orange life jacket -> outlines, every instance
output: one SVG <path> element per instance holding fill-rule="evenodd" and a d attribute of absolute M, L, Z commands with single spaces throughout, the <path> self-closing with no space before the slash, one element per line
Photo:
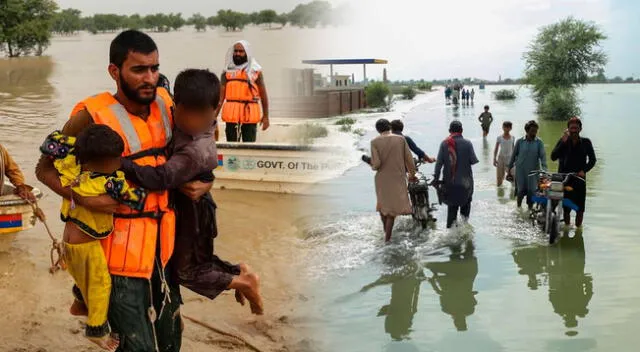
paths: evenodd
<path fill-rule="evenodd" d="M 260 123 L 262 112 L 260 102 L 260 92 L 256 82 L 260 72 L 255 72 L 252 78 L 247 81 L 247 74 L 245 69 L 240 71 L 226 72 L 225 101 L 222 108 L 222 121 L 230 123 L 255 124 Z"/>
<path fill-rule="evenodd" d="M 159 243 L 159 251 L 162 268 L 166 265 L 173 252 L 175 236 L 175 214 L 169 206 L 168 192 L 149 192 L 143 211 L 138 212 L 122 204 L 114 214 L 114 229 L 110 236 L 101 241 L 107 261 L 110 273 L 116 275 L 150 279 L 153 271 L 156 252 L 156 244 Z M 167 91 L 159 86 L 155 101 L 150 106 L 150 114 L 146 121 L 139 117 L 130 114 L 108 91 L 85 99 L 73 108 L 72 117 L 80 110 L 87 109 L 95 123 L 108 125 L 123 138 L 125 146 L 123 156 L 133 160 L 138 165 L 158 166 L 165 163 L 164 148 L 171 139 L 173 123 L 172 109 L 173 103 Z M 157 241 L 159 235 L 161 241 Z"/>

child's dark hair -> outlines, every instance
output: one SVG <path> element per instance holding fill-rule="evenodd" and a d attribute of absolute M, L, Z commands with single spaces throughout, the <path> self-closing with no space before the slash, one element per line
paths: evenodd
<path fill-rule="evenodd" d="M 539 128 L 539 127 L 536 121 L 532 120 L 530 120 L 525 124 L 525 128 L 524 126 L 526 132 L 530 132 L 529 131 L 532 127 Z"/>
<path fill-rule="evenodd" d="M 389 121 L 386 119 L 379 119 L 378 121 L 377 119 L 375 126 L 377 131 L 380 133 L 386 132 L 390 130 L 391 129 L 391 125 Z"/>
<path fill-rule="evenodd" d="M 508 121 L 504 121 L 502 125 L 504 126 L 502 127 L 511 128 L 512 128 L 512 122 Z"/>
<path fill-rule="evenodd" d="M 219 105 L 220 87 L 220 82 L 217 76 L 213 73 L 207 70 L 199 69 L 188 69 L 179 73 L 175 80 L 174 89 L 174 101 L 176 105 L 182 105 L 187 108 L 202 109 L 211 107 L 215 109 Z"/>
<path fill-rule="evenodd" d="M 120 157 L 124 150 L 124 142 L 118 133 L 106 125 L 98 124 L 92 124 L 80 133 L 77 137 L 75 144 L 75 155 L 79 163 L 85 163 L 91 160 Z"/>
<path fill-rule="evenodd" d="M 390 122 L 392 132 L 402 132 L 404 127 L 404 125 L 402 121 L 397 119 Z"/>
<path fill-rule="evenodd" d="M 485 105 L 484 108 L 485 109 L 489 109 L 489 105 Z"/>

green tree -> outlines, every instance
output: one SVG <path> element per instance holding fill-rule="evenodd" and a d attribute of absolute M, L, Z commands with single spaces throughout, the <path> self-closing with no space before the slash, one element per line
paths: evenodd
<path fill-rule="evenodd" d="M 83 29 L 83 23 L 81 17 L 81 11 L 76 9 L 69 8 L 56 13 L 53 19 L 52 24 L 52 32 L 65 35 L 72 34 Z"/>
<path fill-rule="evenodd" d="M 167 32 L 171 30 L 177 30 L 183 26 L 186 22 L 182 17 L 181 13 L 176 13 L 178 14 L 171 13 L 168 15 L 161 13 L 154 14 L 145 16 L 142 20 L 141 28 L 143 28 L 158 32 Z"/>
<path fill-rule="evenodd" d="M 365 93 L 366 101 L 368 106 L 374 108 L 379 108 L 384 107 L 387 101 L 392 94 L 389 86 L 383 82 L 373 82 L 368 85 L 365 89 Z"/>
<path fill-rule="evenodd" d="M 192 16 L 188 21 L 189 24 L 193 25 L 198 32 L 202 31 L 206 31 L 207 23 L 207 19 L 199 13 L 197 13 L 192 15 Z"/>
<path fill-rule="evenodd" d="M 121 29 L 126 28 L 129 20 L 127 16 L 120 15 L 114 14 L 94 14 L 92 24 L 90 24 L 90 28 L 98 32 L 114 32 Z"/>
<path fill-rule="evenodd" d="M 183 18 L 181 13 L 176 13 L 178 14 L 170 13 L 167 18 L 168 22 L 167 24 L 171 29 L 176 30 L 180 29 L 182 27 L 186 24 L 186 22 Z"/>
<path fill-rule="evenodd" d="M 248 22 L 256 25 L 261 24 L 260 13 L 258 12 L 253 12 L 249 14 L 248 15 Z"/>
<path fill-rule="evenodd" d="M 289 19 L 288 14 L 284 13 L 279 15 L 278 16 L 276 23 L 279 23 L 284 28 L 289 21 Z"/>
<path fill-rule="evenodd" d="M 590 77 L 589 82 L 592 83 L 606 83 L 607 81 L 607 79 L 604 73 L 604 69 L 599 69 L 597 74 L 593 76 Z"/>
<path fill-rule="evenodd" d="M 328 1 L 317 0 L 310 3 L 297 5 L 289 15 L 289 22 L 294 25 L 301 27 L 315 28 L 318 24 L 327 25 L 331 23 L 332 7 Z"/>
<path fill-rule="evenodd" d="M 559 116 L 563 116 L 562 120 L 566 119 L 573 116 L 578 116 L 580 113 L 579 102 L 574 89 L 573 88 L 559 87 L 553 87 L 545 96 L 542 102 L 539 106 L 539 113 L 543 116 L 548 116 L 552 117 Z M 557 121 L 562 119 L 556 118 Z"/>
<path fill-rule="evenodd" d="M 417 89 L 424 91 L 431 91 L 432 89 L 433 84 L 430 82 L 426 82 L 423 80 L 421 80 L 417 85 Z"/>
<path fill-rule="evenodd" d="M 248 15 L 231 10 L 219 10 L 216 17 L 218 25 L 224 27 L 226 31 L 235 31 L 242 30 L 246 24 L 251 23 L 252 19 L 252 15 Z"/>
<path fill-rule="evenodd" d="M 517 94 L 515 90 L 511 89 L 501 89 L 503 90 L 499 90 L 492 93 L 495 99 L 498 100 L 513 100 L 517 98 Z"/>
<path fill-rule="evenodd" d="M 57 8 L 57 4 L 52 0 L 5 0 L 0 3 L 0 52 L 4 52 L 10 57 L 14 57 L 31 54 L 40 55 L 44 52 L 50 43 L 51 32 L 53 23 Z"/>
<path fill-rule="evenodd" d="M 254 22 L 252 23 L 261 24 L 267 24 L 270 28 L 273 23 L 277 23 L 278 21 L 278 15 L 276 11 L 272 10 L 263 10 L 258 13 L 258 23 Z"/>
<path fill-rule="evenodd" d="M 217 16 L 211 16 L 207 18 L 206 22 L 208 26 L 215 27 L 220 25 L 219 21 Z"/>
<path fill-rule="evenodd" d="M 125 22 L 125 27 L 129 29 L 134 29 L 139 30 L 146 27 L 145 25 L 144 18 L 143 18 L 138 14 L 129 15 Z"/>
<path fill-rule="evenodd" d="M 591 75 L 598 73 L 607 64 L 607 56 L 600 47 L 600 42 L 607 38 L 598 26 L 593 23 L 582 21 L 569 17 L 557 23 L 543 27 L 530 45 L 528 50 L 523 56 L 526 62 L 525 77 L 527 82 L 533 86 L 534 98 L 539 104 L 539 112 L 543 113 L 540 106 L 544 101 L 546 95 L 554 88 L 572 89 L 588 82 Z M 565 119 L 570 116 L 550 115 L 542 114 L 544 118 Z M 575 106 L 567 109 L 558 109 L 554 111 L 568 111 L 575 110 Z M 560 101 L 571 102 L 571 99 L 557 99 L 553 101 Z"/>
<path fill-rule="evenodd" d="M 403 99 L 408 100 L 413 100 L 417 93 L 416 93 L 415 89 L 411 86 L 407 86 L 401 89 L 403 90 L 401 92 Z"/>

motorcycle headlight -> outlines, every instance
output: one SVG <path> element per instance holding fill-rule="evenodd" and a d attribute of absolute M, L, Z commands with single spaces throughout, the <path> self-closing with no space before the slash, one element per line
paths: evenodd
<path fill-rule="evenodd" d="M 552 191 L 557 192 L 563 192 L 564 190 L 564 186 L 562 182 L 559 182 L 555 181 L 551 183 L 551 187 L 550 187 Z"/>

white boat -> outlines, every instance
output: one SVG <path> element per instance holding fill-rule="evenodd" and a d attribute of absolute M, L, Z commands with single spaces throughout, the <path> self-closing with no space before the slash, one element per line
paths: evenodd
<path fill-rule="evenodd" d="M 223 189 L 236 189 L 284 193 L 311 193 L 313 184 L 338 176 L 348 168 L 349 159 L 344 157 L 344 151 L 337 147 L 327 146 L 313 146 L 276 143 L 228 143 L 218 142 L 217 146 L 218 150 L 218 166 L 214 171 L 215 177 L 214 188 Z"/>
<path fill-rule="evenodd" d="M 31 206 L 28 202 L 14 194 L 15 187 L 8 182 L 4 182 L 0 191 L 0 234 L 14 233 L 28 229 L 33 227 L 37 219 L 33 211 Z M 41 191 L 37 188 L 33 188 L 32 192 L 38 199 L 42 197 Z"/>

